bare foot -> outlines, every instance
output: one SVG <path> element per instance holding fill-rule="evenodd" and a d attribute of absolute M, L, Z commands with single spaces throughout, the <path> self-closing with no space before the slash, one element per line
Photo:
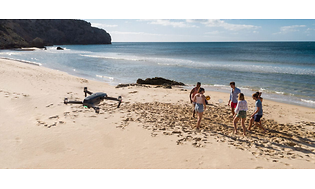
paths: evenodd
<path fill-rule="evenodd" d="M 267 133 L 265 132 L 268 130 L 264 129 L 263 133 Z"/>

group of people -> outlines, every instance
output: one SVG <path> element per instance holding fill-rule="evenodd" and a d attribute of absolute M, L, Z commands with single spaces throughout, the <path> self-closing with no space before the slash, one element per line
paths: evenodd
<path fill-rule="evenodd" d="M 245 123 L 248 107 L 247 102 L 243 93 L 241 93 L 241 90 L 235 86 L 235 82 L 230 82 L 231 90 L 230 97 L 228 102 L 228 106 L 230 106 L 233 117 L 234 130 L 234 134 L 237 134 L 237 124 L 240 119 L 243 130 L 243 135 L 245 136 L 247 130 L 251 130 L 253 123 L 266 132 L 266 130 L 261 123 L 261 119 L 263 115 L 262 102 L 263 98 L 261 96 L 262 92 L 257 92 L 252 95 L 252 97 L 255 102 L 255 109 L 254 113 L 252 113 L 248 128 L 246 130 Z M 193 118 L 197 112 L 198 118 L 196 128 L 199 129 L 203 113 L 206 109 L 206 98 L 204 94 L 206 89 L 201 88 L 201 83 L 197 81 L 197 85 L 191 90 L 190 95 L 190 101 L 193 105 L 194 110 L 193 113 Z"/>

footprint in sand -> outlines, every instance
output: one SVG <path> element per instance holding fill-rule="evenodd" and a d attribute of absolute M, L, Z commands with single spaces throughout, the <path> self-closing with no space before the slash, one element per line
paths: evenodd
<path fill-rule="evenodd" d="M 52 103 L 48 105 L 45 107 L 50 107 L 54 105 Z"/>
<path fill-rule="evenodd" d="M 211 112 L 205 112 L 203 123 L 203 128 L 201 132 L 196 132 L 190 127 L 196 124 L 196 119 L 191 118 L 191 106 L 180 104 L 182 105 L 174 104 L 153 102 L 155 103 L 131 103 L 125 106 L 125 110 L 129 112 L 133 112 L 135 117 L 134 120 L 145 125 L 145 129 L 151 128 L 152 130 L 170 135 L 177 135 L 181 138 L 175 142 L 178 144 L 190 143 L 196 146 L 200 147 L 207 142 L 207 137 L 216 138 L 219 143 L 228 141 L 228 145 L 236 147 L 241 150 L 247 150 L 259 158 L 261 156 L 271 160 L 270 161 L 284 158 L 288 155 L 285 153 L 293 153 L 288 157 L 291 159 L 303 159 L 303 156 L 294 155 L 293 151 L 298 151 L 303 154 L 313 152 L 308 156 L 309 161 L 315 158 L 315 148 L 311 146 L 314 142 L 313 139 L 315 136 L 314 132 L 307 132 L 301 124 L 294 125 L 286 124 L 279 124 L 272 120 L 263 119 L 264 125 L 268 128 L 269 132 L 265 134 L 258 128 L 254 128 L 248 135 L 247 137 L 229 135 L 233 130 L 233 125 L 230 119 L 220 115 L 229 115 L 230 110 L 217 106 L 213 106 Z M 173 109 L 177 110 L 175 113 L 168 110 Z M 187 136 L 181 136 L 184 134 L 190 134 Z M 193 139 L 201 138 L 197 141 Z M 198 136 L 202 133 L 202 137 Z"/>

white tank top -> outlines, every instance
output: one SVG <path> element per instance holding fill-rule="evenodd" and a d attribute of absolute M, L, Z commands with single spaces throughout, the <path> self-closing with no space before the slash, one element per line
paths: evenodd
<path fill-rule="evenodd" d="M 196 103 L 201 104 L 203 104 L 203 100 L 202 96 L 198 96 L 200 95 L 196 96 Z"/>

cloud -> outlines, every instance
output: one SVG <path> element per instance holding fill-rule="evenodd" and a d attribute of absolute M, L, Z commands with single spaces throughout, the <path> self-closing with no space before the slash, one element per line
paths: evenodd
<path fill-rule="evenodd" d="M 281 33 L 282 32 L 286 32 L 284 33 L 288 32 L 292 32 L 299 31 L 297 28 L 307 27 L 304 25 L 293 25 L 291 26 L 284 26 L 280 28 Z"/>
<path fill-rule="evenodd" d="M 310 36 L 311 34 L 315 34 L 315 29 L 311 28 L 306 28 L 308 29 L 304 32 L 308 35 L 306 36 Z"/>
<path fill-rule="evenodd" d="M 99 23 L 91 23 L 91 26 L 94 27 L 106 29 L 107 28 L 111 28 L 118 27 L 118 25 L 110 25 Z"/>
<path fill-rule="evenodd" d="M 162 34 L 149 33 L 141 32 L 129 32 L 115 31 L 111 31 L 110 34 L 123 35 L 143 35 L 158 36 L 162 36 Z"/>
<path fill-rule="evenodd" d="M 163 20 L 159 19 L 160 20 L 154 20 L 149 23 L 152 24 L 165 26 L 169 26 L 181 28 L 195 28 L 199 26 L 192 25 L 186 22 L 178 21 L 172 21 L 164 19 Z"/>
<path fill-rule="evenodd" d="M 285 34 L 291 32 L 295 32 L 300 31 L 299 28 L 303 28 L 307 26 L 305 25 L 293 25 L 289 26 L 286 26 L 280 27 L 280 32 L 274 33 L 275 34 Z"/>
<path fill-rule="evenodd" d="M 314 31 L 315 31 L 315 29 L 309 28 L 307 28 L 306 32 L 309 32 L 307 33 Z"/>
<path fill-rule="evenodd" d="M 188 23 L 198 22 L 208 27 L 218 27 L 223 28 L 227 30 L 235 31 L 251 29 L 258 29 L 261 27 L 259 26 L 250 25 L 240 24 L 234 24 L 228 23 L 222 20 L 216 19 L 206 19 L 208 20 L 202 19 L 197 19 L 193 20 L 187 20 Z"/>

